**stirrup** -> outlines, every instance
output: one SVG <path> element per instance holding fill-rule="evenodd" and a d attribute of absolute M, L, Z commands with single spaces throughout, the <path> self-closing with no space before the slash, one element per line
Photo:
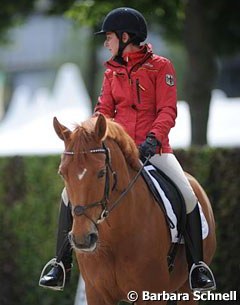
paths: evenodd
<path fill-rule="evenodd" d="M 61 260 L 59 263 L 56 258 L 53 258 L 45 265 L 41 273 L 39 281 L 39 286 L 44 287 L 42 288 L 47 288 L 58 291 L 63 291 L 65 284 L 66 277 L 66 273 L 65 268 Z M 43 285 L 40 283 L 41 279 L 44 275 L 49 266 L 56 267 L 58 266 L 62 268 L 63 273 L 63 277 L 62 284 L 59 286 L 47 286 Z"/>
<path fill-rule="evenodd" d="M 193 264 L 190 270 L 189 275 L 189 284 L 191 291 L 198 291 L 202 292 L 216 290 L 216 284 L 214 276 L 211 270 L 207 264 L 202 261 L 197 262 L 199 263 L 193 263 Z M 213 281 L 213 286 L 209 288 L 193 288 L 192 285 L 192 275 L 193 271 L 198 267 L 204 267 L 208 271 L 211 276 L 211 280 Z"/>

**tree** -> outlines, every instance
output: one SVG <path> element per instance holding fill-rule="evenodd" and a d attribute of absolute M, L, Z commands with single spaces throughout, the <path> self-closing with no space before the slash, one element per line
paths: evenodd
<path fill-rule="evenodd" d="M 33 10 L 35 1 L 27 0 L 22 0 L 18 1 L 18 0 L 11 1 L 5 0 L 1 0 L 0 22 L 0 41 L 2 42 L 7 40 L 7 30 L 12 26 L 21 21 Z"/>
<path fill-rule="evenodd" d="M 29 15 L 33 13 L 54 14 L 61 15 L 72 6 L 75 0 L 67 0 L 63 1 L 53 0 L 10 0 L 12 1 L 5 0 L 1 0 L 0 21 L 0 41 L 3 43 L 7 41 L 7 30 L 13 26 L 24 21 Z"/>
<path fill-rule="evenodd" d="M 162 34 L 168 39 L 174 41 L 184 44 L 187 52 L 187 64 L 185 86 L 185 99 L 189 103 L 191 116 L 192 128 L 192 145 L 203 145 L 207 143 L 207 126 L 211 93 L 215 83 L 217 72 L 216 58 L 220 56 L 233 53 L 237 51 L 240 43 L 240 22 L 238 14 L 240 7 L 240 2 L 233 0 L 214 0 L 210 1 L 206 0 L 139 0 L 137 3 L 133 0 L 117 0 L 113 2 L 107 1 L 94 1 L 82 0 L 75 3 L 67 14 L 79 22 L 93 26 L 99 24 L 105 14 L 112 9 L 121 6 L 129 6 L 135 8 L 144 13 L 147 20 L 158 24 Z"/>
<path fill-rule="evenodd" d="M 184 31 L 184 41 L 188 56 L 188 61 L 186 77 L 186 99 L 189 103 L 192 123 L 192 144 L 199 145 L 203 145 L 207 143 L 207 126 L 211 93 L 216 81 L 217 71 L 216 59 L 221 56 L 233 53 L 239 51 L 240 41 L 240 22 L 238 14 L 240 7 L 240 2 L 232 0 L 227 1 L 223 0 L 214 0 L 210 1 L 204 0 L 188 0 L 185 10 Z"/>

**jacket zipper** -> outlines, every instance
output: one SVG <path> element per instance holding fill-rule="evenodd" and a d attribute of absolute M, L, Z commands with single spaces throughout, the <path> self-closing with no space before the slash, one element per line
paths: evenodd
<path fill-rule="evenodd" d="M 137 94 L 137 98 L 139 105 L 141 102 L 141 98 L 140 89 L 143 91 L 145 91 L 145 88 L 140 84 L 139 79 L 136 79 L 136 86 Z"/>
<path fill-rule="evenodd" d="M 136 83 L 137 97 L 138 104 L 140 104 L 141 103 L 140 94 L 139 79 L 136 79 Z"/>

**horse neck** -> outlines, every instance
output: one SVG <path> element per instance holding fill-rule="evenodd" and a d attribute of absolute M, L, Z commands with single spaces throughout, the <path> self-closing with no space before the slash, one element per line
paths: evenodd
<path fill-rule="evenodd" d="M 118 205 L 114 209 L 112 215 L 114 225 L 119 226 L 125 226 L 126 229 L 133 230 L 132 226 L 134 226 L 133 216 L 137 217 L 138 213 L 142 203 L 139 199 L 139 195 L 138 193 L 141 187 L 142 178 L 140 176 L 132 187 L 122 198 Z M 116 153 L 112 157 L 112 166 L 113 170 L 117 173 L 117 186 L 115 191 L 111 193 L 110 200 L 111 203 L 115 202 L 128 186 L 131 181 L 136 177 L 137 171 L 132 168 L 127 162 L 124 156 L 119 147 L 113 147 L 112 150 Z"/>
<path fill-rule="evenodd" d="M 140 249 L 147 249 L 151 248 L 160 237 L 159 235 L 161 231 L 161 238 L 162 243 L 161 250 L 161 255 L 165 257 L 169 247 L 169 235 L 163 214 L 154 200 L 153 196 L 151 196 L 145 182 L 141 176 L 139 176 L 132 188 L 124 196 L 116 207 L 111 211 L 109 216 L 101 229 L 104 243 L 104 249 L 109 249 L 117 255 L 119 255 L 127 249 L 131 248 L 134 253 L 139 253 Z M 110 206 L 116 201 L 132 180 L 136 177 L 137 171 L 132 168 L 126 161 L 122 153 L 117 151 L 120 148 L 113 150 L 111 165 L 114 171 L 116 171 L 118 175 L 117 191 L 116 189 L 111 193 L 109 205 Z"/>

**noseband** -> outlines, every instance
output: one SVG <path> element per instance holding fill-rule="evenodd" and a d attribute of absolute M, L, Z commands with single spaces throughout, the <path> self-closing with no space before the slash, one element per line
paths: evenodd
<path fill-rule="evenodd" d="M 76 205 L 73 210 L 74 214 L 78 216 L 84 215 L 96 225 L 100 223 L 105 220 L 112 210 L 119 204 L 121 200 L 128 192 L 132 187 L 137 180 L 141 173 L 145 165 L 148 161 L 150 157 L 148 157 L 137 173 L 135 177 L 131 180 L 127 186 L 121 193 L 117 199 L 109 206 L 110 184 L 110 173 L 112 174 L 114 181 L 111 190 L 112 192 L 116 188 L 117 182 L 117 174 L 112 168 L 111 164 L 110 149 L 106 146 L 104 142 L 102 142 L 102 147 L 100 148 L 91 149 L 87 151 L 76 152 L 70 151 L 66 151 L 62 154 L 67 155 L 74 155 L 79 153 L 84 154 L 90 153 L 93 154 L 98 154 L 102 153 L 105 154 L 105 169 L 106 167 L 105 183 L 103 196 L 101 200 L 96 202 L 91 203 L 84 205 Z M 85 212 L 89 209 L 100 206 L 103 208 L 99 218 L 96 222 L 91 219 Z"/>

